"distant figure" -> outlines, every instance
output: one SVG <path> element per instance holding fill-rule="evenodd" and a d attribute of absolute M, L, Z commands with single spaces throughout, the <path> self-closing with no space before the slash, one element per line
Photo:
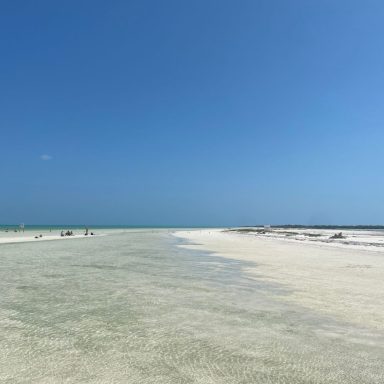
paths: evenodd
<path fill-rule="evenodd" d="M 62 229 L 61 233 L 61 237 L 64 237 L 64 231 Z"/>
<path fill-rule="evenodd" d="M 342 233 L 343 232 L 338 232 L 340 233 L 337 233 L 330 237 L 330 239 L 341 239 L 345 238 Z"/>
<path fill-rule="evenodd" d="M 41 239 L 43 237 L 41 233 L 39 236 Z"/>
<path fill-rule="evenodd" d="M 88 236 L 88 231 L 89 231 L 87 227 L 86 229 L 85 236 Z"/>

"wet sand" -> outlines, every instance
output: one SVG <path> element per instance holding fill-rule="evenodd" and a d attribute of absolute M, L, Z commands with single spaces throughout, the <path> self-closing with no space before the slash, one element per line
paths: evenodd
<path fill-rule="evenodd" d="M 245 269 L 246 273 L 258 279 L 279 284 L 290 289 L 290 293 L 279 298 L 305 307 L 344 321 L 373 329 L 384 330 L 384 252 L 382 248 L 354 246 L 349 244 L 344 246 L 337 242 L 330 244 L 321 242 L 286 240 L 277 237 L 253 235 L 219 230 L 198 230 L 194 231 L 178 231 L 174 235 L 187 241 L 182 247 L 192 249 L 209 251 L 218 256 L 250 262 Z M 370 235 L 364 232 L 364 238 Z"/>

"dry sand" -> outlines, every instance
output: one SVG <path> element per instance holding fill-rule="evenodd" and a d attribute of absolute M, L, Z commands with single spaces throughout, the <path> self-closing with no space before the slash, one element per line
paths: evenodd
<path fill-rule="evenodd" d="M 289 290 L 289 295 L 281 295 L 279 299 L 289 301 L 333 317 L 337 319 L 372 329 L 384 330 L 384 250 L 379 247 L 355 247 L 351 245 L 330 244 L 318 242 L 287 240 L 271 237 L 208 229 L 206 230 L 178 231 L 174 235 L 185 240 L 186 244 L 181 246 L 187 248 L 210 251 L 216 255 L 228 258 L 253 262 L 255 266 L 249 267 L 249 262 L 245 268 L 246 273 L 255 278 L 280 284 Z"/>
<path fill-rule="evenodd" d="M 36 242 L 58 240 L 65 240 L 83 238 L 91 238 L 97 236 L 101 236 L 104 234 L 99 234 L 91 236 L 91 235 L 86 236 L 82 233 L 77 233 L 72 236 L 65 236 L 63 237 L 55 231 L 55 233 L 51 233 L 48 231 L 45 230 L 41 231 L 36 231 L 16 232 L 0 232 L 0 244 L 16 243 L 31 242 Z M 43 237 L 39 237 L 41 233 Z"/>

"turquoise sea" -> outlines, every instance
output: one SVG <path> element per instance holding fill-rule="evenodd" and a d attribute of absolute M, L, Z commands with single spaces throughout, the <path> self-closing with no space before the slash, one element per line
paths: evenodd
<path fill-rule="evenodd" d="M 153 384 L 214 383 L 336 383 L 384 383 L 384 335 L 325 317 L 293 304 L 287 304 L 282 298 L 291 292 L 282 285 L 265 283 L 261 276 L 246 274 L 247 263 L 218 257 L 207 253 L 179 248 L 181 241 L 174 237 L 169 229 L 109 229 L 106 236 L 32 243 L 0 244 L 0 383 L 149 383 Z"/>

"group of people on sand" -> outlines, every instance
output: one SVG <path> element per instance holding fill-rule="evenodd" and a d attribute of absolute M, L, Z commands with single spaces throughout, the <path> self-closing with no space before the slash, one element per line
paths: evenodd
<path fill-rule="evenodd" d="M 74 236 L 74 234 L 72 230 L 67 230 L 66 232 L 62 231 L 61 232 L 61 237 L 70 236 Z M 89 231 L 87 227 L 84 235 L 87 236 L 89 235 Z M 95 234 L 92 232 L 90 232 L 90 235 L 92 236 Z"/>
<path fill-rule="evenodd" d="M 61 231 L 61 237 L 68 236 L 73 236 L 73 234 L 74 236 L 73 231 L 71 231 L 67 230 L 64 234 L 64 231 Z"/>

